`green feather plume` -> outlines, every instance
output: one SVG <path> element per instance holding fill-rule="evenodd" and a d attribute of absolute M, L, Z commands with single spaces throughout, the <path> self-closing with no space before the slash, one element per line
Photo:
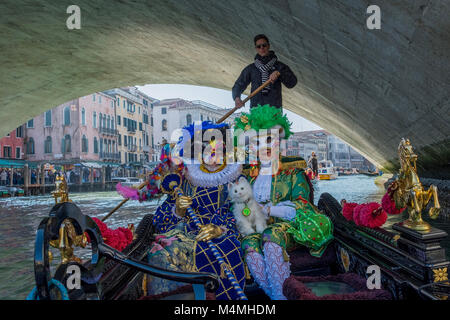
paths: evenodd
<path fill-rule="evenodd" d="M 242 116 L 238 118 L 235 118 L 235 129 L 249 130 L 248 124 L 251 129 L 257 130 L 262 129 L 270 129 L 276 125 L 280 125 L 284 129 L 285 133 L 285 139 L 288 139 L 292 133 L 290 129 L 291 125 L 286 115 L 282 115 L 282 110 L 267 104 L 263 106 L 259 105 L 256 107 L 250 109 L 250 113 L 242 113 Z M 249 122 L 245 121 L 246 116 Z"/>

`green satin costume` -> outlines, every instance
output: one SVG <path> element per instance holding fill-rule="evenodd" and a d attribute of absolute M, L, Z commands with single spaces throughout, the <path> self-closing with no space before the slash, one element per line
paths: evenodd
<path fill-rule="evenodd" d="M 262 249 L 264 242 L 269 241 L 273 242 L 284 248 L 284 252 L 293 250 L 300 245 L 304 245 L 310 249 L 310 254 L 316 257 L 320 257 L 325 250 L 327 245 L 333 238 L 333 226 L 331 220 L 317 209 L 310 201 L 310 188 L 305 171 L 306 163 L 301 157 L 282 157 L 280 169 L 277 174 L 272 176 L 271 199 L 272 204 L 275 205 L 280 202 L 289 200 L 296 205 L 296 216 L 291 222 L 280 218 L 272 218 L 269 220 L 275 220 L 261 233 L 254 233 L 249 235 L 242 240 L 242 248 L 245 256 L 250 252 L 255 251 L 262 254 Z M 249 179 L 252 185 L 256 178 L 250 178 L 250 168 L 243 171 Z M 288 259 L 287 254 L 285 254 L 286 262 Z"/>

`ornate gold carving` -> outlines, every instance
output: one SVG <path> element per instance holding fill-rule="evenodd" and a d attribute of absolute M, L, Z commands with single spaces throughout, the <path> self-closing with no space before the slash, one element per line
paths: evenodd
<path fill-rule="evenodd" d="M 397 180 L 393 182 L 398 185 L 393 194 L 394 200 L 398 208 L 406 206 L 409 214 L 409 218 L 403 222 L 403 225 L 412 229 L 419 231 L 429 231 L 431 227 L 429 224 L 422 220 L 422 210 L 425 209 L 432 197 L 434 201 L 433 206 L 429 211 L 429 216 L 433 219 L 437 218 L 440 212 L 440 206 L 437 193 L 437 187 L 432 184 L 426 192 L 421 183 L 418 175 L 416 166 L 417 156 L 413 151 L 412 145 L 410 143 L 409 139 L 402 139 L 398 148 L 398 153 L 401 166 Z"/>
<path fill-rule="evenodd" d="M 81 259 L 77 257 L 73 254 L 74 250 L 73 246 L 85 248 L 87 244 L 87 239 L 85 234 L 77 235 L 75 228 L 69 219 L 65 219 L 61 225 L 59 231 L 59 238 L 55 240 L 51 240 L 50 243 L 51 246 L 60 250 L 61 258 L 61 263 L 64 264 L 73 261 L 81 263 Z M 50 257 L 53 258 L 53 257 L 50 253 Z"/>
<path fill-rule="evenodd" d="M 433 273 L 434 281 L 435 282 L 447 281 L 448 279 L 447 267 L 443 268 L 433 269 Z"/>
<path fill-rule="evenodd" d="M 67 202 L 71 202 L 68 195 L 68 187 L 64 175 L 61 175 L 56 177 L 55 185 L 56 187 L 55 191 L 50 192 L 54 196 L 56 204 L 61 203 Z"/>
<path fill-rule="evenodd" d="M 350 258 L 348 252 L 343 248 L 341 248 L 340 251 L 340 256 L 345 272 L 348 272 L 349 270 L 350 262 Z"/>

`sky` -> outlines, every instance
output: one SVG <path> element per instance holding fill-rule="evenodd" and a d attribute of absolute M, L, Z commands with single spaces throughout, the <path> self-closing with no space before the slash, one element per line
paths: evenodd
<path fill-rule="evenodd" d="M 151 97 L 161 100 L 172 98 L 181 98 L 187 100 L 201 100 L 219 107 L 228 108 L 234 107 L 234 103 L 232 99 L 231 91 L 207 87 L 177 84 L 151 84 L 143 86 L 138 86 L 138 89 L 142 91 Z M 287 114 L 288 118 L 292 123 L 292 131 L 296 132 L 314 130 L 319 130 L 322 128 L 317 125 L 288 110 L 284 109 L 284 112 Z M 244 108 L 239 111 L 249 111 L 249 101 Z M 242 98 L 243 100 L 246 96 L 244 94 Z"/>

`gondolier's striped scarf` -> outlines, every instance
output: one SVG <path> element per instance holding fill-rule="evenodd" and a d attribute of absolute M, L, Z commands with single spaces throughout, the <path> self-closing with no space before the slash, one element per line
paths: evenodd
<path fill-rule="evenodd" d="M 266 82 L 269 78 L 269 76 L 275 63 L 277 62 L 277 57 L 273 54 L 270 55 L 274 57 L 271 59 L 266 63 L 265 64 L 259 59 L 257 59 L 261 57 L 258 54 L 257 57 L 256 56 L 254 63 L 261 73 L 262 83 Z M 270 91 L 271 88 L 271 83 L 262 90 L 262 93 L 266 93 Z"/>

